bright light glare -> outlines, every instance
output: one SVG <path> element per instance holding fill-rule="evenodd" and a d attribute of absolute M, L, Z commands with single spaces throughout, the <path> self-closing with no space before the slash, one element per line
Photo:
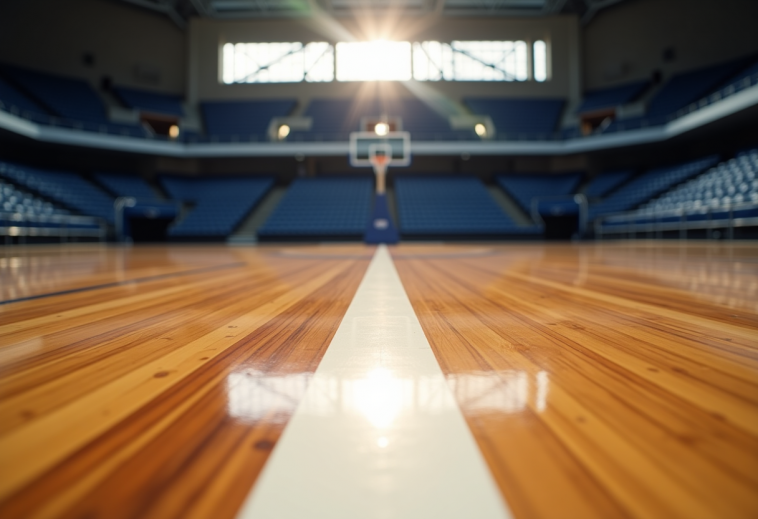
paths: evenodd
<path fill-rule="evenodd" d="M 396 42 L 379 40 L 371 42 L 339 42 L 336 46 L 336 64 L 337 72 L 336 76 L 338 81 L 407 81 L 411 79 L 411 44 L 407 42 Z"/>
<path fill-rule="evenodd" d="M 383 448 L 387 447 L 389 443 L 388 439 L 385 437 L 380 437 L 379 439 L 378 437 L 377 443 L 378 447 Z"/>
<path fill-rule="evenodd" d="M 180 128 L 176 125 L 171 125 L 169 129 L 169 136 L 173 139 L 177 138 L 178 137 L 180 133 Z"/>
<path fill-rule="evenodd" d="M 383 136 L 388 134 L 389 130 L 389 125 L 386 123 L 381 122 L 376 124 L 374 129 L 376 134 L 380 136 Z"/>
<path fill-rule="evenodd" d="M 290 132 L 290 128 L 288 125 L 284 124 L 278 128 L 278 135 L 279 139 L 283 139 L 287 137 L 288 136 Z"/>
<path fill-rule="evenodd" d="M 485 125 L 481 123 L 477 123 L 474 127 L 475 132 L 478 136 L 482 137 L 486 136 L 487 132 Z"/>
<path fill-rule="evenodd" d="M 395 378 L 390 370 L 378 368 L 368 374 L 367 378 L 356 382 L 353 388 L 353 397 L 357 406 L 373 425 L 378 428 L 388 428 L 402 409 L 404 404 L 404 381 Z"/>

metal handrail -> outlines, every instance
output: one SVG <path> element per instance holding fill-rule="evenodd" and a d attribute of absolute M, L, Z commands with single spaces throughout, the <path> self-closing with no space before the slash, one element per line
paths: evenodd
<path fill-rule="evenodd" d="M 7 236 L 55 236 L 63 238 L 70 237 L 98 237 L 101 241 L 105 239 L 107 232 L 107 226 L 104 220 L 96 217 L 58 214 L 42 215 L 37 215 L 14 212 L 0 212 L 0 220 L 14 225 L 0 224 L 0 235 Z M 81 225 L 96 226 L 96 228 L 82 228 Z"/>

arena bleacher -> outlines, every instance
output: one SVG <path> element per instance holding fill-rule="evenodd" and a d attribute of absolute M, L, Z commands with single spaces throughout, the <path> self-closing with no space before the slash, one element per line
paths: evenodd
<path fill-rule="evenodd" d="M 673 166 L 652 169 L 637 176 L 602 200 L 590 206 L 589 215 L 591 221 L 601 215 L 628 211 L 635 208 L 651 199 L 660 195 L 678 184 L 695 176 L 719 161 L 717 156 L 711 156 L 701 159 Z"/>
<path fill-rule="evenodd" d="M 192 203 L 194 207 L 185 217 L 169 229 L 169 237 L 177 239 L 223 239 L 230 235 L 242 220 L 260 201 L 273 184 L 273 179 L 269 177 L 227 178 L 209 178 L 199 179 L 165 176 L 160 179 L 166 191 L 175 200 Z"/>
<path fill-rule="evenodd" d="M 296 104 L 296 100 L 283 99 L 279 100 L 257 101 L 220 101 L 216 102 L 208 101 L 201 103 L 202 111 L 207 135 L 211 141 L 224 140 L 261 141 L 267 140 L 267 131 L 272 118 L 285 116 L 289 115 Z"/>
<path fill-rule="evenodd" d="M 139 200 L 153 200 L 158 198 L 156 191 L 141 177 L 137 175 L 118 174 L 110 173 L 96 173 L 93 178 L 107 190 L 117 197 L 133 197 Z"/>
<path fill-rule="evenodd" d="M 258 232 L 259 238 L 267 241 L 302 239 L 308 240 L 329 239 L 344 240 L 348 239 L 357 240 L 361 239 L 368 225 L 372 203 L 372 178 L 339 178 L 297 179 L 290 186 L 285 197 Z"/>
<path fill-rule="evenodd" d="M 463 238 L 467 239 L 500 238 L 511 236 L 523 237 L 541 234 L 542 230 L 539 225 L 518 225 L 499 207 L 479 180 L 474 178 L 432 177 L 423 178 L 419 177 L 396 178 L 397 211 L 401 236 L 408 238 Z"/>
<path fill-rule="evenodd" d="M 125 107 L 142 112 L 181 117 L 185 114 L 182 105 L 182 100 L 181 96 L 130 88 L 120 86 L 116 86 L 111 89 Z"/>
<path fill-rule="evenodd" d="M 503 98 L 483 98 L 465 97 L 464 101 L 474 114 L 487 115 L 492 118 L 498 135 L 500 139 L 550 139 L 557 138 L 556 133 L 561 115 L 565 104 L 565 100 L 559 99 L 525 99 Z"/>
<path fill-rule="evenodd" d="M 526 214 L 532 214 L 533 200 L 537 198 L 562 197 L 575 193 L 577 188 L 583 177 L 582 173 L 553 174 L 542 174 L 498 175 L 497 180 L 498 184 L 508 193 L 512 196 Z"/>
<path fill-rule="evenodd" d="M 587 198 L 594 201 L 594 200 L 607 195 L 612 191 L 631 178 L 635 172 L 628 170 L 605 172 L 598 175 L 591 179 L 584 188 L 584 193 Z"/>
<path fill-rule="evenodd" d="M 701 230 L 728 229 L 734 238 L 734 229 L 754 227 L 758 224 L 758 149 L 741 152 L 734 158 L 722 162 L 699 175 L 667 191 L 632 211 L 610 215 L 597 222 L 596 231 L 599 235 L 630 234 L 662 235 L 667 232 L 686 237 L 689 232 Z"/>
<path fill-rule="evenodd" d="M 678 157 L 644 151 L 647 143 L 664 143 L 689 131 L 734 117 L 735 104 L 751 110 L 758 91 L 758 49 L 746 48 L 717 60 L 710 58 L 637 71 L 620 62 L 574 91 L 550 70 L 555 64 L 536 62 L 536 46 L 518 59 L 508 54 L 502 63 L 488 64 L 486 56 L 447 49 L 469 64 L 465 70 L 433 53 L 443 42 L 408 42 L 418 52 L 426 52 L 420 77 L 414 54 L 410 80 L 360 84 L 347 95 L 346 82 L 305 72 L 302 81 L 289 78 L 268 85 L 265 96 L 249 95 L 268 81 L 248 71 L 242 80 L 226 77 L 221 60 L 216 65 L 218 85 L 192 91 L 166 87 L 148 66 L 146 79 L 138 86 L 142 63 L 132 70 L 135 75 L 94 79 L 93 56 L 84 61 L 90 72 L 51 70 L 37 63 L 3 59 L 0 68 L 0 130 L 51 146 L 76 146 L 83 150 L 99 150 L 98 159 L 69 160 L 58 167 L 50 156 L 9 152 L 2 175 L 8 187 L 19 191 L 2 203 L 22 207 L 54 204 L 56 213 L 100 219 L 113 236 L 115 199 L 129 197 L 141 202 L 181 204 L 180 216 L 167 232 L 172 239 L 232 239 L 244 227 L 245 240 L 360 239 L 374 203 L 363 170 L 345 170 L 351 132 L 373 130 L 368 121 L 388 120 L 393 129 L 408 132 L 414 157 L 407 169 L 392 171 L 388 197 L 391 214 L 403 238 L 540 236 L 544 215 L 574 214 L 579 203 L 589 222 L 621 222 L 629 212 L 653 210 L 657 213 L 713 207 L 699 198 L 677 206 L 684 192 L 669 192 L 714 164 L 715 158 L 697 160 L 696 147 Z M 641 159 L 628 164 L 602 163 L 625 146 L 639 146 Z M 576 164 L 593 164 L 591 175 L 572 165 L 549 168 L 536 165 L 549 157 L 578 158 Z M 752 203 L 744 182 L 723 187 L 732 204 Z M 739 145 L 705 148 L 700 155 L 716 153 L 730 161 Z M 155 130 L 149 116 L 173 126 L 171 136 Z M 532 60 L 523 70 L 509 69 L 497 80 L 498 67 L 514 67 L 518 60 Z M 261 74 L 268 78 L 278 63 L 262 64 Z M 226 175 L 224 161 L 233 160 L 234 180 Z M 285 57 L 291 65 L 298 51 L 294 46 Z M 488 72 L 471 82 L 476 67 Z M 343 196 L 354 199 L 344 207 L 336 200 Z M 332 55 L 334 69 L 339 77 L 338 59 Z M 500 190 L 496 201 L 491 197 L 495 185 Z M 688 117 L 690 122 L 676 126 L 671 124 Z M 256 161 L 271 160 L 272 169 Z M 177 171 L 161 171 L 162 163 Z M 677 55 L 669 48 L 666 60 Z M 266 209 L 254 218 L 257 207 Z"/>

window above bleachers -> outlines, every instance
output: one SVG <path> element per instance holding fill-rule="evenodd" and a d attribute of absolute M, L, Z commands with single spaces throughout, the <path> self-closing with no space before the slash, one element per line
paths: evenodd
<path fill-rule="evenodd" d="M 304 44 L 299 42 L 274 42 L 270 43 L 228 43 L 223 46 L 222 55 L 222 81 L 227 84 L 238 83 L 265 83 L 312 82 L 328 82 L 334 80 L 334 46 L 325 42 L 312 42 Z"/>
<path fill-rule="evenodd" d="M 301 43 L 297 42 L 225 43 L 222 48 L 222 63 L 221 82 L 226 84 L 239 83 L 271 83 L 353 81 L 526 81 L 531 80 L 542 82 L 549 78 L 547 44 L 543 41 L 453 41 L 449 42 L 429 41 L 418 42 L 377 40 L 369 42 L 339 42 L 334 45 L 326 42 Z"/>
<path fill-rule="evenodd" d="M 447 44 L 435 41 L 426 41 L 414 44 L 413 62 L 414 70 L 414 79 L 422 81 L 524 81 L 528 79 L 528 55 L 526 41 L 453 41 Z"/>

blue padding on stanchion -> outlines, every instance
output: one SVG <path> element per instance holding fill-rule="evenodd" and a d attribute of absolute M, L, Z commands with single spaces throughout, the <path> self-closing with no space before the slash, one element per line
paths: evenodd
<path fill-rule="evenodd" d="M 387 202 L 386 195 L 378 193 L 375 197 L 374 209 L 366 232 L 364 236 L 365 243 L 374 244 L 384 243 L 387 244 L 396 244 L 399 240 L 399 235 L 390 215 Z"/>

